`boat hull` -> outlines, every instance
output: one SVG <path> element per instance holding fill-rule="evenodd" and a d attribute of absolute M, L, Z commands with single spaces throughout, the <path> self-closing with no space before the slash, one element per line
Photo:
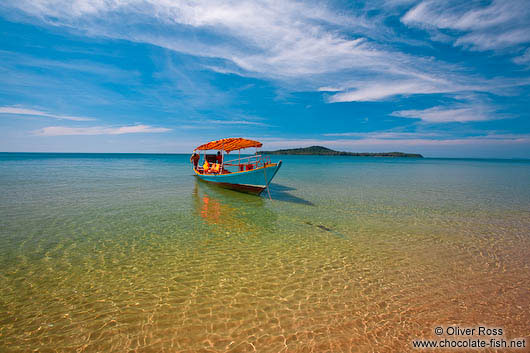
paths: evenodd
<path fill-rule="evenodd" d="M 280 161 L 275 163 L 249 171 L 244 171 L 225 174 L 201 174 L 194 169 L 197 177 L 201 180 L 218 185 L 225 188 L 258 195 L 268 186 L 283 163 Z"/>

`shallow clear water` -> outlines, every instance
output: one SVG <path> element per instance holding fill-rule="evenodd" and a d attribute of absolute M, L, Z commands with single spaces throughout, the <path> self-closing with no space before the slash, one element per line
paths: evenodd
<path fill-rule="evenodd" d="M 72 351 L 254 351 L 265 352 L 332 351 L 385 352 L 412 351 L 412 339 L 433 337 L 433 327 L 443 325 L 503 327 L 507 338 L 530 336 L 530 161 L 280 156 L 284 163 L 271 186 L 272 200 L 222 189 L 197 181 L 190 170 L 187 155 L 114 155 L 0 154 L 0 350 L 15 351 L 45 350 Z"/>

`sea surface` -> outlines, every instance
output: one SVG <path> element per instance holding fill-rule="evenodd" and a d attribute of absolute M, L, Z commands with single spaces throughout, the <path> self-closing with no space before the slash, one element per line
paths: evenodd
<path fill-rule="evenodd" d="M 273 160 L 283 159 L 283 165 L 270 187 L 271 201 L 266 192 L 261 197 L 225 190 L 199 181 L 194 177 L 186 155 L 122 154 L 22 154 L 0 153 L 0 352 L 58 351 L 97 352 L 399 352 L 418 351 L 411 346 L 414 339 L 438 339 L 433 330 L 439 326 L 503 328 L 504 339 L 526 338 L 526 348 L 530 343 L 530 160 L 432 159 L 311 156 L 271 156 Z"/>

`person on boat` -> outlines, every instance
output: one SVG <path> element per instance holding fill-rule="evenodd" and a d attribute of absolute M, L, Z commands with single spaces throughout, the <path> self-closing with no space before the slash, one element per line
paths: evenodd
<path fill-rule="evenodd" d="M 210 167 L 209 163 L 208 162 L 206 158 L 203 165 L 203 172 L 206 173 L 207 173 Z"/>
<path fill-rule="evenodd" d="M 211 171 L 211 172 L 219 174 L 221 169 L 221 165 L 219 163 L 215 163 L 212 168 Z"/>
<path fill-rule="evenodd" d="M 190 158 L 190 161 L 193 165 L 196 170 L 197 168 L 200 157 L 199 154 L 198 154 L 194 152 Z"/>
<path fill-rule="evenodd" d="M 223 157 L 220 151 L 218 151 L 216 157 L 216 159 L 217 163 L 216 164 L 220 165 L 219 166 L 216 171 L 213 172 L 217 173 L 220 173 L 222 169 Z"/>

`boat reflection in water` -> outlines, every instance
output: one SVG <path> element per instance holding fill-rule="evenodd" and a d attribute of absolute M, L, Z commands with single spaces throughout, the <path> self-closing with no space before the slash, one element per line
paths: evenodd
<path fill-rule="evenodd" d="M 276 214 L 268 208 L 264 200 L 245 193 L 238 193 L 213 185 L 204 182 L 199 179 L 195 183 L 193 191 L 193 198 L 195 206 L 195 212 L 206 224 L 210 225 L 212 233 L 259 233 L 273 230 L 275 221 L 277 218 Z"/>

